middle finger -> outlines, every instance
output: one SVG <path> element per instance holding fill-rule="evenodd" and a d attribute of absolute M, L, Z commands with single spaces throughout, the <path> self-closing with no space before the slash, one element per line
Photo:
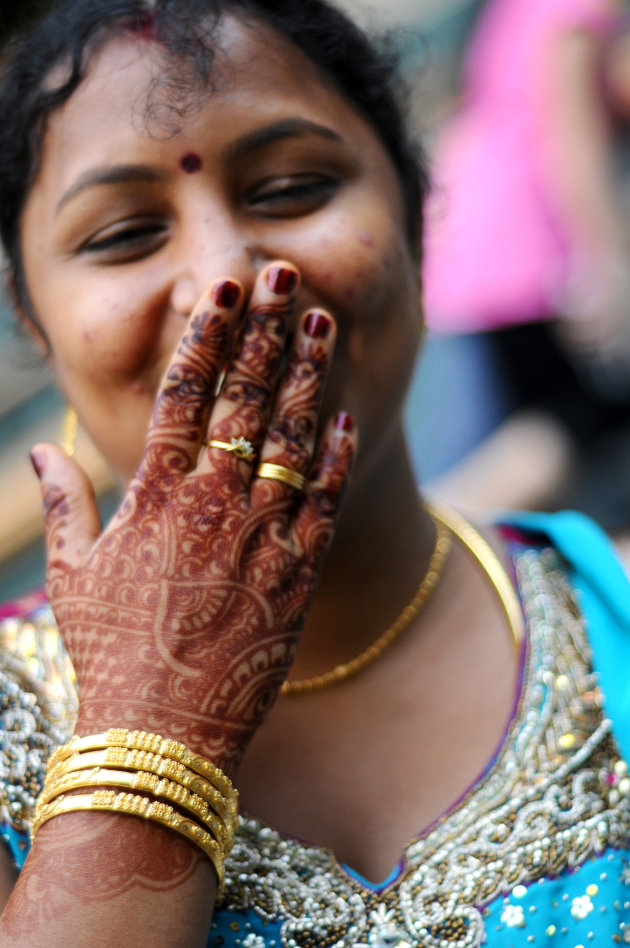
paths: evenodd
<path fill-rule="evenodd" d="M 211 469 L 220 470 L 226 466 L 233 471 L 240 455 L 229 450 L 229 446 L 239 439 L 250 445 L 257 456 L 265 435 L 270 406 L 285 347 L 287 321 L 292 311 L 299 282 L 299 273 L 292 265 L 284 262 L 276 262 L 262 271 L 254 289 L 242 330 L 209 420 L 205 451 L 200 460 L 197 470 Z M 240 461 L 243 474 L 251 470 L 252 457 L 248 463 Z"/>

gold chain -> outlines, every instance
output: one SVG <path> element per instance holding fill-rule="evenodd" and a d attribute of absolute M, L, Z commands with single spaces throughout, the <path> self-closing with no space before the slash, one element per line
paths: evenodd
<path fill-rule="evenodd" d="M 492 548 L 473 526 L 455 511 L 445 505 L 432 501 L 426 501 L 425 507 L 434 519 L 447 527 L 471 553 L 487 576 L 506 615 L 514 643 L 518 651 L 523 640 L 524 628 L 523 614 L 518 596 L 504 566 Z"/>
<path fill-rule="evenodd" d="M 451 529 L 434 517 L 436 532 L 435 545 L 425 574 L 413 597 L 394 622 L 366 649 L 347 663 L 340 664 L 328 672 L 306 679 L 295 681 L 284 681 L 279 694 L 286 696 L 294 696 L 318 691 L 353 677 L 371 665 L 384 654 L 410 625 L 423 608 L 437 584 L 445 564 L 451 545 Z"/>
<path fill-rule="evenodd" d="M 451 535 L 455 536 L 470 552 L 486 574 L 506 615 L 515 646 L 519 649 L 523 638 L 523 616 L 518 597 L 504 567 L 492 548 L 476 529 L 460 515 L 447 506 L 428 500 L 425 507 L 435 523 L 436 531 L 436 540 L 426 573 L 412 599 L 389 628 L 383 632 L 375 642 L 349 662 L 340 664 L 328 672 L 306 679 L 282 683 L 280 694 L 286 696 L 294 696 L 311 693 L 352 678 L 379 659 L 393 644 L 419 614 L 435 588 L 443 570 L 451 544 Z"/>

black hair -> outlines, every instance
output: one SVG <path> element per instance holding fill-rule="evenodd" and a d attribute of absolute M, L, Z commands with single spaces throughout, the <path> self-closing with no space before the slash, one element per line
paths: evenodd
<path fill-rule="evenodd" d="M 21 215 L 40 160 L 41 143 L 47 116 L 70 97 L 86 74 L 92 54 L 112 37 L 126 30 L 139 32 L 156 39 L 175 68 L 165 71 L 169 106 L 181 113 L 194 104 L 195 97 L 211 90 L 213 57 L 218 48 L 216 34 L 223 15 L 230 14 L 268 24 L 298 48 L 367 120 L 383 143 L 396 170 L 406 204 L 408 238 L 418 254 L 421 240 L 422 200 L 427 188 L 427 174 L 422 152 L 406 128 L 403 86 L 391 44 L 385 51 L 378 49 L 352 21 L 324 0 L 62 0 L 22 37 L 14 38 L 8 45 L 3 79 L 0 89 L 0 236 L 6 252 L 17 301 L 33 318 L 23 271 L 20 235 Z M 55 85 L 50 78 L 55 67 L 62 68 L 63 78 Z"/>

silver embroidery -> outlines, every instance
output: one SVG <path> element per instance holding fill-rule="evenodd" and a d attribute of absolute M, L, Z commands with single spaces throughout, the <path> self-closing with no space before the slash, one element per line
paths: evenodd
<path fill-rule="evenodd" d="M 352 879 L 326 851 L 285 838 L 255 819 L 243 817 L 237 841 L 227 864 L 227 883 L 223 907 L 243 911 L 252 908 L 263 920 L 280 920 L 282 944 L 286 948 L 365 948 L 420 945 L 426 948 L 477 948 L 484 939 L 483 906 L 520 883 L 558 873 L 613 845 L 625 845 L 630 827 L 630 801 L 627 774 L 601 709 L 601 698 L 591 666 L 590 651 L 576 604 L 559 557 L 552 549 L 519 553 L 515 564 L 530 631 L 519 707 L 494 766 L 455 810 L 407 848 L 402 876 L 380 894 L 369 892 Z"/>
<path fill-rule="evenodd" d="M 26 833 L 35 802 L 43 784 L 48 757 L 58 744 L 63 743 L 71 732 L 77 704 L 74 676 L 49 608 L 43 607 L 27 619 L 11 617 L 0 621 L 0 822 L 8 823 Z"/>

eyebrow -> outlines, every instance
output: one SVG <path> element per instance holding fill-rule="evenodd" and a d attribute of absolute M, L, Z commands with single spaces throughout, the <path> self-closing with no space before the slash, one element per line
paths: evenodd
<path fill-rule="evenodd" d="M 158 183 L 163 181 L 167 178 L 167 174 L 151 166 L 139 165 L 109 165 L 107 166 L 91 168 L 82 174 L 77 179 L 63 195 L 57 204 L 55 213 L 59 212 L 64 205 L 81 192 L 89 188 L 112 184 L 125 183 Z"/>
<path fill-rule="evenodd" d="M 283 139 L 294 138 L 309 134 L 313 134 L 327 140 L 339 142 L 343 141 L 340 135 L 328 127 L 303 118 L 291 117 L 270 124 L 243 136 L 223 150 L 222 157 L 225 162 L 233 161 Z M 57 204 L 55 213 L 59 212 L 76 195 L 89 188 L 122 183 L 159 183 L 167 179 L 167 174 L 153 167 L 144 165 L 116 165 L 92 168 L 81 174 L 62 196 Z"/>
<path fill-rule="evenodd" d="M 243 157 L 254 151 L 265 147 L 282 139 L 299 137 L 308 134 L 313 134 L 325 139 L 338 142 L 344 141 L 340 135 L 328 127 L 303 118 L 290 117 L 265 126 L 241 137 L 225 149 L 222 156 L 225 161 L 232 161 Z"/>

